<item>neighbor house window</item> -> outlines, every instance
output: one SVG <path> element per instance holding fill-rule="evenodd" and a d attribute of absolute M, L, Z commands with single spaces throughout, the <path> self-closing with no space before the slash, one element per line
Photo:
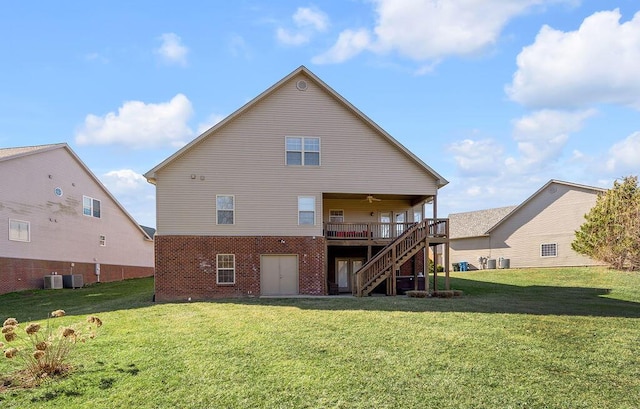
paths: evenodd
<path fill-rule="evenodd" d="M 83 196 L 83 214 L 90 217 L 101 218 L 101 205 L 100 200 L 95 199 L 87 196 Z"/>
<path fill-rule="evenodd" d="M 541 244 L 541 257 L 556 257 L 557 255 L 557 244 L 555 243 L 551 243 L 549 244 Z"/>
<path fill-rule="evenodd" d="M 99 245 L 102 246 L 106 246 L 106 235 L 99 235 Z"/>
<path fill-rule="evenodd" d="M 329 219 L 331 223 L 343 223 L 344 221 L 344 210 L 330 210 L 330 215 Z"/>
<path fill-rule="evenodd" d="M 286 164 L 289 165 L 312 166 L 320 166 L 320 138 L 314 137 L 286 137 Z"/>
<path fill-rule="evenodd" d="M 17 220 L 9 219 L 9 240 L 16 241 L 30 242 L 30 223 L 26 221 Z"/>
<path fill-rule="evenodd" d="M 299 196 L 298 199 L 298 205 L 299 225 L 315 225 L 315 196 Z"/>
<path fill-rule="evenodd" d="M 235 284 L 235 254 L 217 254 L 217 284 Z"/>
<path fill-rule="evenodd" d="M 227 224 L 231 225 L 234 224 L 235 201 L 233 195 L 217 195 L 216 198 L 217 220 L 217 224 Z"/>

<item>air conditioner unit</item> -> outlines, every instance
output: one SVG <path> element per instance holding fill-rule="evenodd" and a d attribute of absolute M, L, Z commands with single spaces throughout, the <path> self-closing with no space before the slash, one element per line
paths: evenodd
<path fill-rule="evenodd" d="M 83 287 L 84 283 L 83 282 L 83 275 L 79 274 L 75 274 L 71 275 L 63 275 L 63 284 L 64 288 L 79 288 Z"/>
<path fill-rule="evenodd" d="M 63 287 L 63 277 L 60 275 L 46 275 L 48 276 L 44 276 L 44 289 L 62 289 Z"/>

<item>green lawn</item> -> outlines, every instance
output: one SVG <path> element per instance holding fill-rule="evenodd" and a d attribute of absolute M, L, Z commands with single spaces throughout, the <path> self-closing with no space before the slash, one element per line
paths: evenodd
<path fill-rule="evenodd" d="M 73 359 L 78 369 L 69 377 L 32 389 L 0 392 L 0 408 L 87 408 L 415 408 L 637 408 L 640 401 L 640 274 L 592 268 L 533 270 L 501 270 L 454 273 L 451 287 L 465 291 L 465 295 L 454 299 L 393 297 L 289 299 L 250 299 L 168 304 L 152 304 L 152 281 L 148 279 L 96 285 L 82 289 L 37 291 L 0 296 L 0 319 L 41 320 L 51 311 L 62 307 L 68 314 L 60 323 L 78 322 L 92 312 L 105 322 L 99 337 L 77 347 Z M 4 358 L 0 359 L 0 374 L 7 374 L 11 369 Z"/>

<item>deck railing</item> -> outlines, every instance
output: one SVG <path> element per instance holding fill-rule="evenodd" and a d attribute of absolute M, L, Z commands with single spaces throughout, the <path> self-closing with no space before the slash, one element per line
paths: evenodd
<path fill-rule="evenodd" d="M 403 234 L 408 229 L 417 224 L 413 222 L 401 223 L 385 223 L 381 222 L 361 223 L 340 223 L 330 222 L 324 224 L 324 235 L 327 240 L 368 240 L 395 239 Z M 446 237 L 448 234 L 448 219 L 425 219 L 421 224 L 424 228 L 428 229 L 427 236 L 432 237 Z"/>

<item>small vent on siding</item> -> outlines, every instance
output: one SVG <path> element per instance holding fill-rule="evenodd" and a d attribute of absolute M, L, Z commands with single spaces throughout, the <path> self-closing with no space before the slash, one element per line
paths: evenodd
<path fill-rule="evenodd" d="M 296 88 L 301 91 L 306 91 L 308 87 L 308 85 L 306 81 L 304 80 L 300 80 L 296 82 Z"/>

